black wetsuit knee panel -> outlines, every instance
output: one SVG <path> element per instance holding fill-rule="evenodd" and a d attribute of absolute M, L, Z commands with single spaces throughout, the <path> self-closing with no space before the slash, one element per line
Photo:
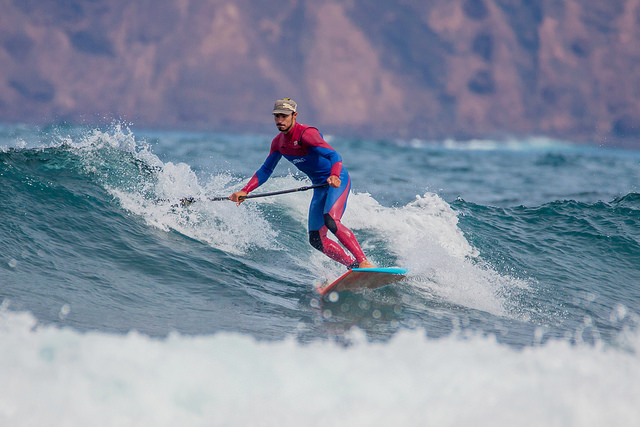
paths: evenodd
<path fill-rule="evenodd" d="M 309 242 L 311 246 L 320 251 L 324 250 L 322 242 L 319 231 L 310 231 L 309 234 Z"/>
<path fill-rule="evenodd" d="M 324 214 L 324 220 L 325 224 L 330 231 L 335 234 L 337 231 L 337 225 L 335 221 L 331 216 L 331 215 L 327 213 L 328 214 Z"/>

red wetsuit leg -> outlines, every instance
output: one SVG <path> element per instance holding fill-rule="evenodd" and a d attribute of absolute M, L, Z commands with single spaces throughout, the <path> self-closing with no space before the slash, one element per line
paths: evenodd
<path fill-rule="evenodd" d="M 357 262 L 360 263 L 366 259 L 366 258 L 355 236 L 352 231 L 345 226 L 338 220 L 334 219 L 337 229 L 334 233 L 335 235 L 345 248 L 355 256 Z"/>
<path fill-rule="evenodd" d="M 346 266 L 350 266 L 354 263 L 354 259 L 348 255 L 346 253 L 341 246 L 334 241 L 328 238 L 327 235 L 328 228 L 324 225 L 319 231 L 320 239 L 322 243 L 322 252 L 329 257 L 334 260 Z"/>
<path fill-rule="evenodd" d="M 353 232 L 341 223 L 342 216 L 345 210 L 350 188 L 350 178 L 347 178 L 346 185 L 342 192 L 333 203 L 328 212 L 324 216 L 325 225 L 331 230 L 341 243 L 355 258 L 358 263 L 367 260 Z"/>

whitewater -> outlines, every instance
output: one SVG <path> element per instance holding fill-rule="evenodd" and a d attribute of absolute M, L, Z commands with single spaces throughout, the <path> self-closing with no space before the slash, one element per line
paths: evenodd
<path fill-rule="evenodd" d="M 639 425 L 640 320 L 640 152 L 537 138 L 503 141 L 362 140 L 326 135 L 352 176 L 352 190 L 343 222 L 355 233 L 374 265 L 408 267 L 408 279 L 396 286 L 319 298 L 313 285 L 339 276 L 345 270 L 312 248 L 307 241 L 306 219 L 310 193 L 298 193 L 234 203 L 208 201 L 209 196 L 225 196 L 242 187 L 265 159 L 272 136 L 137 130 L 118 122 L 104 128 L 0 126 L 0 210 L 3 220 L 0 248 L 0 425 L 327 425 L 555 425 L 560 426 Z M 284 160 L 260 192 L 299 187 L 310 183 Z M 183 196 L 198 200 L 187 208 L 178 205 Z"/>

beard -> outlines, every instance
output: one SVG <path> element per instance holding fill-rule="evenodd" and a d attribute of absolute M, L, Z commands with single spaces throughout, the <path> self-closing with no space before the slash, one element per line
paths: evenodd
<path fill-rule="evenodd" d="M 288 132 L 291 128 L 293 124 L 288 125 L 282 124 L 278 124 L 276 125 L 280 132 Z"/>

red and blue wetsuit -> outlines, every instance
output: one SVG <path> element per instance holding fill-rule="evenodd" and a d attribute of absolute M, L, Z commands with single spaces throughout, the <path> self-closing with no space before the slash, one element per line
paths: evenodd
<path fill-rule="evenodd" d="M 364 254 L 353 233 L 346 227 L 340 221 L 345 210 L 350 188 L 350 180 L 347 170 L 342 167 L 342 158 L 322 137 L 316 128 L 296 123 L 289 132 L 279 134 L 272 140 L 270 152 L 264 163 L 242 190 L 248 193 L 264 183 L 271 175 L 278 162 L 283 156 L 309 177 L 313 184 L 325 183 L 331 175 L 338 176 L 342 182 L 339 188 L 327 186 L 314 189 L 309 212 L 309 240 L 312 246 L 337 261 L 347 266 L 352 266 L 365 260 Z M 341 246 L 326 236 L 329 229 L 354 256 L 355 260 L 344 252 Z"/>

